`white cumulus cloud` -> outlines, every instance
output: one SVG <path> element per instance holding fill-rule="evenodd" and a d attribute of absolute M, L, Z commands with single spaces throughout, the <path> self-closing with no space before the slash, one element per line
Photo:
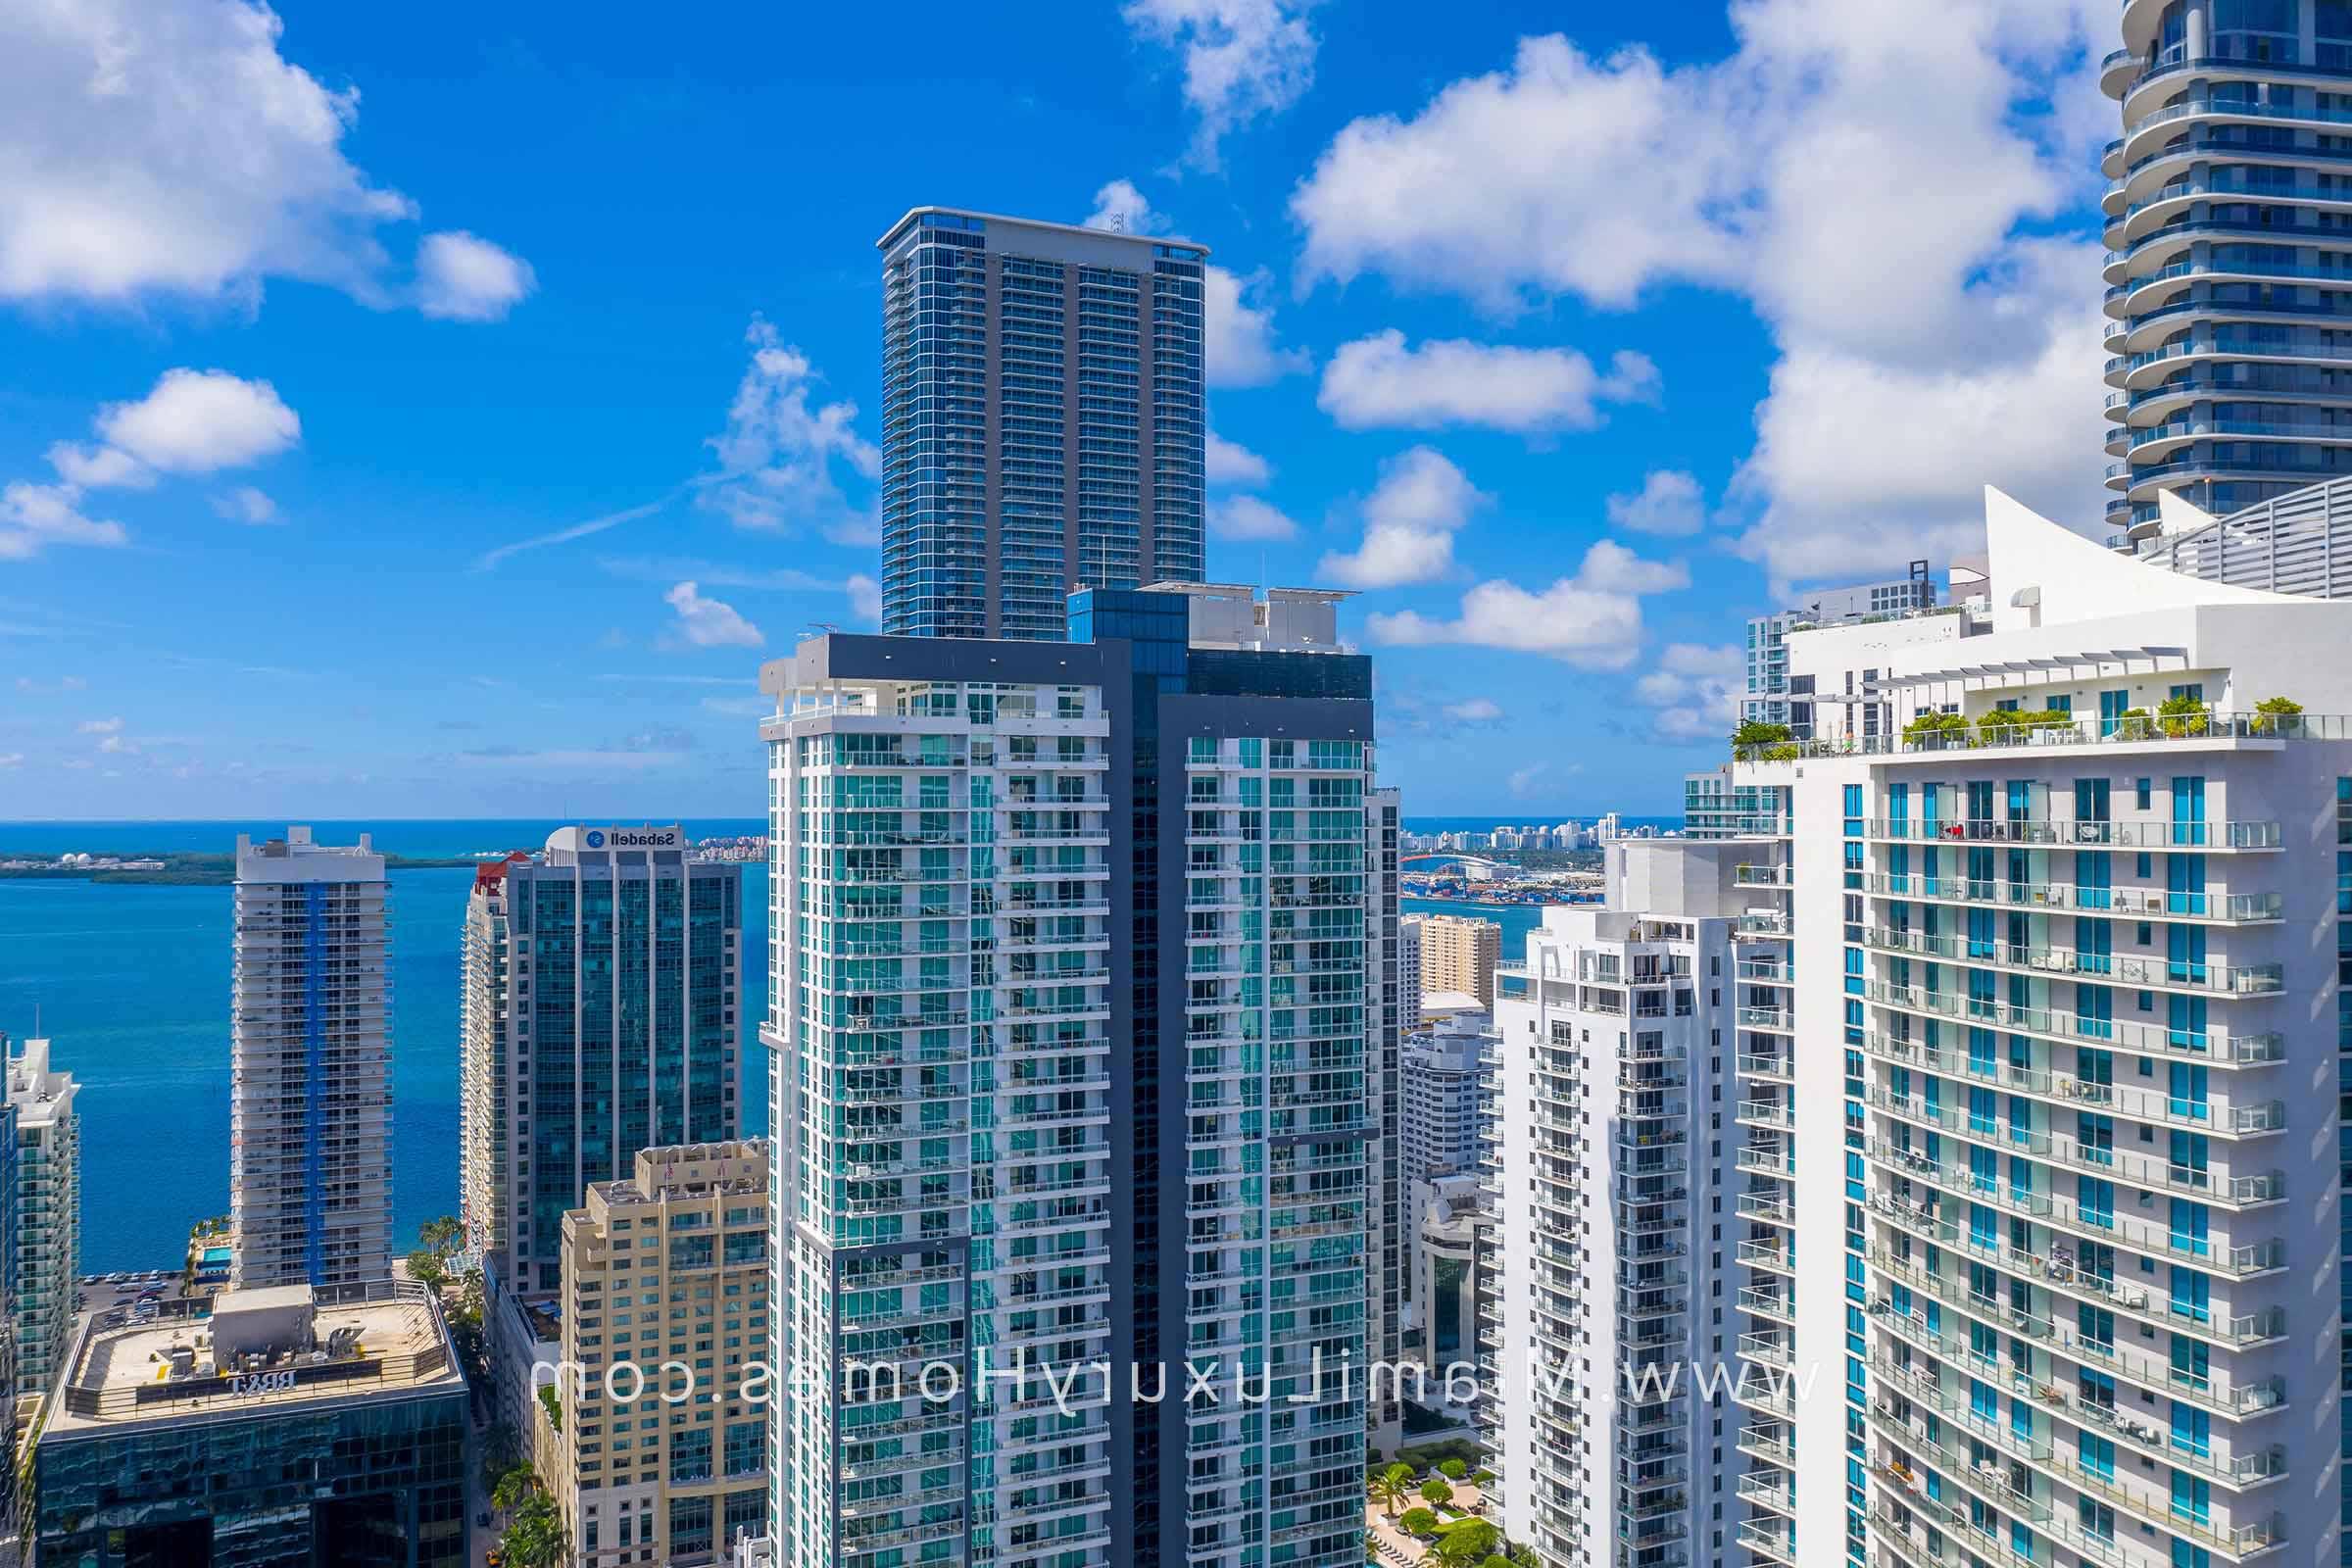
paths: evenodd
<path fill-rule="evenodd" d="M 1254 488 L 1267 482 L 1271 476 L 1271 466 L 1265 458 L 1238 444 L 1225 439 L 1212 429 L 1205 434 L 1205 480 L 1208 485 L 1242 488 Z"/>
<path fill-rule="evenodd" d="M 1250 494 L 1213 498 L 1207 506 L 1206 522 L 1210 536 L 1231 541 L 1286 541 L 1298 537 L 1298 529 L 1295 521 L 1267 502 Z"/>
<path fill-rule="evenodd" d="M 1705 522 L 1704 492 L 1693 475 L 1678 470 L 1654 470 L 1647 473 L 1640 492 L 1610 495 L 1605 502 L 1606 516 L 1612 527 L 1657 535 L 1686 535 L 1698 532 Z"/>
<path fill-rule="evenodd" d="M 1571 350 L 1481 344 L 1464 340 L 1432 340 L 1412 349 L 1399 329 L 1390 328 L 1341 346 L 1324 369 L 1317 405 L 1345 428 L 1438 428 L 1450 425 L 1485 426 L 1521 434 L 1591 428 L 1602 422 L 1600 404 L 1654 401 L 1658 386 L 1657 368 L 1645 356 L 1621 350 L 1603 373 L 1583 354 Z"/>
<path fill-rule="evenodd" d="M 223 370 L 177 368 L 166 371 L 143 400 L 106 405 L 96 419 L 96 431 L 108 447 L 147 468 L 170 473 L 202 473 L 249 465 L 286 450 L 300 440 L 300 420 L 268 380 L 245 380 Z"/>
<path fill-rule="evenodd" d="M 267 278 L 300 279 L 337 288 L 374 307 L 399 303 L 382 231 L 418 215 L 414 201 L 372 180 L 345 155 L 345 139 L 359 116 L 359 89 L 329 86 L 281 54 L 282 19 L 258 0 L 40 0 L 0 8 L 0 298 L 133 306 L 155 296 L 256 304 Z"/>
<path fill-rule="evenodd" d="M 1262 268 L 1244 275 L 1210 263 L 1202 268 L 1203 378 L 1210 387 L 1247 387 L 1263 385 L 1308 368 L 1311 362 L 1302 350 L 1283 348 L 1277 344 L 1271 305 L 1262 302 L 1270 290 L 1270 274 Z"/>
<path fill-rule="evenodd" d="M 694 581 L 680 581 L 663 596 L 678 615 L 676 629 L 686 642 L 696 647 L 760 646 L 764 642 L 760 629 L 726 603 L 702 596 Z"/>
<path fill-rule="evenodd" d="M 1446 717 L 1459 721 L 1477 723 L 1497 721 L 1503 716 L 1503 709 L 1491 698 L 1477 697 L 1445 706 L 1443 710 Z"/>
<path fill-rule="evenodd" d="M 1138 234 L 1161 231 L 1166 226 L 1164 219 L 1152 208 L 1148 200 L 1131 180 L 1123 177 L 1107 181 L 1096 193 L 1094 210 L 1083 222 L 1085 226 Z"/>
<path fill-rule="evenodd" d="M 466 230 L 429 233 L 419 244 L 417 258 L 417 307 L 426 317 L 465 321 L 499 320 L 536 288 L 536 273 L 527 262 L 497 245 Z"/>
<path fill-rule="evenodd" d="M 1438 579 L 1453 567 L 1452 536 L 1476 511 L 1492 503 L 1449 460 L 1428 446 L 1416 446 L 1383 465 L 1380 481 L 1363 506 L 1364 535 L 1356 551 L 1325 554 L 1317 567 L 1320 577 L 1353 588 L 1384 588 Z"/>
<path fill-rule="evenodd" d="M 149 488 L 156 482 L 155 472 L 128 454 L 115 447 L 62 441 L 51 444 L 45 457 L 67 484 L 85 489 L 117 487 Z"/>
<path fill-rule="evenodd" d="M 119 546 L 126 542 L 126 533 L 118 521 L 90 518 L 80 511 L 80 490 L 72 484 L 44 485 L 19 482 L 0 487 L 0 560 L 28 559 L 49 545 Z"/>
<path fill-rule="evenodd" d="M 1739 547 L 1780 580 L 1881 569 L 1977 532 L 1981 484 L 1992 481 L 2085 531 L 2101 530 L 2096 249 L 2035 230 L 2083 195 L 2086 128 L 2100 117 L 2092 68 L 2112 17 L 2082 0 L 1950 0 L 1924 30 L 1912 9 L 1873 0 L 1733 0 L 1729 55 L 1670 69 L 1639 46 L 1596 57 L 1562 35 L 1527 37 L 1498 69 L 1443 85 L 1417 112 L 1360 117 L 1337 133 L 1292 200 L 1304 233 L 1303 280 L 1379 273 L 1396 287 L 1451 291 L 1499 314 L 1569 297 L 1602 308 L 1630 308 L 1654 286 L 1690 282 L 1743 294 L 1771 328 L 1780 354 L 1750 458 L 1731 491 L 1747 523 Z"/>
<path fill-rule="evenodd" d="M 1178 51 L 1183 63 L 1183 98 L 1200 119 L 1189 156 L 1198 164 L 1212 171 L 1218 164 L 1218 142 L 1225 133 L 1264 115 L 1286 110 L 1311 87 L 1318 41 L 1305 17 L 1313 0 L 1130 0 L 1121 13 L 1136 34 Z"/>
<path fill-rule="evenodd" d="M 753 358 L 739 384 L 723 432 L 706 442 L 717 457 L 718 469 L 701 478 L 699 503 L 720 513 L 740 527 L 790 532 L 809 523 L 832 530 L 856 522 L 860 514 L 847 502 L 836 477 L 837 463 L 867 481 L 880 475 L 880 451 L 858 433 L 855 402 L 814 403 L 814 390 L 821 377 L 804 352 L 783 342 L 774 325 L 756 316 L 746 333 Z"/>
<path fill-rule="evenodd" d="M 1689 585 L 1685 566 L 1646 561 L 1606 538 L 1590 547 L 1577 572 L 1537 592 L 1500 578 L 1480 582 L 1462 596 L 1457 619 L 1437 621 L 1411 611 L 1367 616 L 1367 629 L 1375 641 L 1397 646 L 1457 644 L 1541 654 L 1588 668 L 1621 668 L 1635 662 L 1642 640 L 1642 597 Z"/>
<path fill-rule="evenodd" d="M 1654 665 L 1634 684 L 1636 699 L 1658 710 L 1653 720 L 1658 734 L 1666 739 L 1687 740 L 1725 735 L 1736 721 L 1738 700 L 1743 684 L 1743 653 L 1738 646 L 1673 643 L 1660 650 Z"/>
<path fill-rule="evenodd" d="M 267 380 L 244 380 L 224 370 L 168 369 L 144 398 L 105 405 L 94 420 L 98 443 L 52 442 L 45 453 L 61 483 L 15 482 L 0 490 L 0 559 L 24 559 L 51 544 L 121 546 L 127 537 L 120 522 L 89 517 L 83 509 L 86 493 L 103 488 L 150 488 L 162 474 L 200 474 L 252 464 L 286 450 L 300 439 L 300 420 Z M 236 491 L 232 504 L 254 522 L 269 518 L 249 515 L 257 505 L 275 512 L 259 490 Z"/>

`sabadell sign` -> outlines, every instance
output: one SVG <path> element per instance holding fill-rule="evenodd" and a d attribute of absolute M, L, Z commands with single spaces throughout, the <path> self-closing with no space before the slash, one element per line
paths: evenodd
<path fill-rule="evenodd" d="M 655 829 L 639 828 L 607 827 L 584 829 L 582 843 L 590 850 L 651 850 L 679 849 L 682 844 L 682 832 L 676 827 Z"/>

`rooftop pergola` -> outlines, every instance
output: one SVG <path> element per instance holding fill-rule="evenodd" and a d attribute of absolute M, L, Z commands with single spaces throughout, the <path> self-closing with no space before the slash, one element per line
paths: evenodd
<path fill-rule="evenodd" d="M 2043 684 L 2057 676 L 2098 675 L 2112 667 L 2124 674 L 2131 673 L 2134 662 L 2145 662 L 2150 673 L 2164 669 L 2166 660 L 2180 661 L 2176 668 L 2187 668 L 2187 648 L 2170 645 L 2142 645 L 2137 647 L 2078 651 L 2019 660 L 1991 662 L 1884 676 L 1864 686 L 1869 696 L 1880 697 L 1926 688 L 1941 688 L 1958 693 Z"/>

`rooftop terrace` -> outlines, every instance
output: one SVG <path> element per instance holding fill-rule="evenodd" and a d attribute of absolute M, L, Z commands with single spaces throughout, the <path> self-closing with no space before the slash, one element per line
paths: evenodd
<path fill-rule="evenodd" d="M 130 1424 L 222 1416 L 384 1394 L 464 1386 L 437 1307 L 422 1285 L 402 1279 L 359 1286 L 238 1292 L 166 1302 L 149 1318 L 115 1308 L 84 1315 L 42 1439 L 50 1441 Z"/>

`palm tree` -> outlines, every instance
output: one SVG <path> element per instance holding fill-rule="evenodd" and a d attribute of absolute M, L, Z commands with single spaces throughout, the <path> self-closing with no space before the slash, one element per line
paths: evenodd
<path fill-rule="evenodd" d="M 518 1464 L 499 1476 L 492 1489 L 490 1498 L 493 1508 L 503 1513 L 514 1510 L 541 1490 L 539 1480 L 529 1464 Z"/>
<path fill-rule="evenodd" d="M 1410 1465 L 1399 1462 L 1390 1464 L 1386 1469 L 1368 1477 L 1368 1492 L 1372 1501 L 1384 1505 L 1390 1517 L 1395 1517 L 1399 1504 L 1410 1495 L 1415 1475 Z"/>
<path fill-rule="evenodd" d="M 559 1512 L 553 1499 L 536 1488 L 522 1501 L 501 1539 L 506 1563 L 512 1568 L 559 1568 L 568 1553 L 568 1544 Z"/>

